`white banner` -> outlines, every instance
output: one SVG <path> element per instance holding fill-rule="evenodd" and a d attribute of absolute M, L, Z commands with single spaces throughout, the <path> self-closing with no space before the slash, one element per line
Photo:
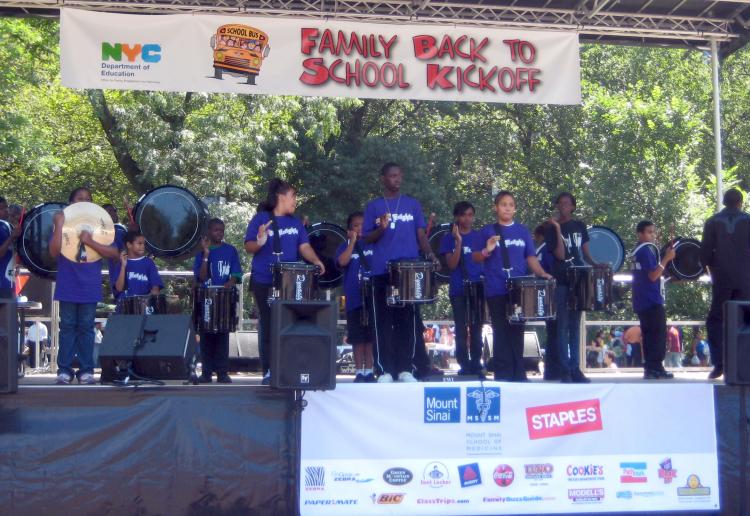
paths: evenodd
<path fill-rule="evenodd" d="M 202 15 L 136 15 L 96 12 L 65 8 L 61 10 L 61 69 L 63 85 L 73 88 L 220 92 L 248 94 L 283 94 L 349 97 L 546 104 L 577 104 L 581 102 L 578 34 L 571 32 L 487 29 L 452 26 L 403 25 L 261 17 Z"/>
<path fill-rule="evenodd" d="M 518 513 L 580 513 L 620 511 L 719 510 L 719 486 L 713 390 L 711 385 L 665 384 L 655 385 L 621 384 L 560 385 L 474 382 L 418 384 L 342 384 L 333 391 L 307 393 L 302 419 L 300 505 L 301 515 L 442 515 Z"/>

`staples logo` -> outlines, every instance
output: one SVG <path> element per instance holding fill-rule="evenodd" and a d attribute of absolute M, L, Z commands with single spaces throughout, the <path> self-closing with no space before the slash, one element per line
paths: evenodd
<path fill-rule="evenodd" d="M 530 440 L 555 437 L 572 434 L 596 431 L 601 431 L 603 426 L 599 399 L 586 400 L 527 408 L 526 413 L 529 436 Z"/>

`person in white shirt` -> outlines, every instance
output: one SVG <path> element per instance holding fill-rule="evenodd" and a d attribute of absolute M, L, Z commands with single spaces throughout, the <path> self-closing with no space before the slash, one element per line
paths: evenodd
<path fill-rule="evenodd" d="M 27 329 L 25 346 L 23 354 L 29 357 L 29 367 L 39 367 L 36 363 L 35 353 L 37 342 L 39 346 L 40 353 L 44 354 L 44 349 L 47 345 L 46 342 L 48 338 L 48 330 L 45 324 L 40 321 L 36 321 Z"/>

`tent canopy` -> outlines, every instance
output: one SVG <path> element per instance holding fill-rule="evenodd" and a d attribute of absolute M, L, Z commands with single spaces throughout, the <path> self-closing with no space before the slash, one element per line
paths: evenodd
<path fill-rule="evenodd" d="M 191 12 L 232 14 L 237 13 L 272 16 L 290 16 L 316 18 L 328 18 L 395 23 L 461 24 L 479 26 L 536 28 L 578 31 L 583 43 L 606 43 L 707 48 L 712 39 L 721 43 L 721 52 L 725 55 L 743 46 L 750 36 L 750 0 L 512 0 L 452 0 L 448 1 L 426 0 L 0 0 L 0 15 L 12 16 L 35 15 L 58 16 L 60 7 L 75 7 L 87 9 L 147 14 Z"/>

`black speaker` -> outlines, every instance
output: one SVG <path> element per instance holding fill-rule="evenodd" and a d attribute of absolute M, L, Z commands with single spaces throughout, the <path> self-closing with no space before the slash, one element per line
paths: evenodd
<path fill-rule="evenodd" d="M 99 355 L 102 381 L 111 381 L 122 378 L 130 371 L 139 376 L 150 379 L 187 379 L 190 375 L 195 353 L 195 342 L 190 315 L 128 315 L 114 314 L 108 318 Z"/>
<path fill-rule="evenodd" d="M 0 393 L 15 393 L 18 389 L 18 341 L 19 337 L 18 326 L 17 306 L 15 298 L 10 299 L 0 299 Z"/>
<path fill-rule="evenodd" d="M 280 389 L 323 390 L 334 389 L 336 381 L 336 344 L 337 307 L 335 301 L 277 301 L 272 304 L 271 313 L 271 386 Z"/>
<path fill-rule="evenodd" d="M 724 306 L 724 335 L 723 350 L 724 376 L 726 384 L 750 384 L 750 301 L 727 301 Z"/>

